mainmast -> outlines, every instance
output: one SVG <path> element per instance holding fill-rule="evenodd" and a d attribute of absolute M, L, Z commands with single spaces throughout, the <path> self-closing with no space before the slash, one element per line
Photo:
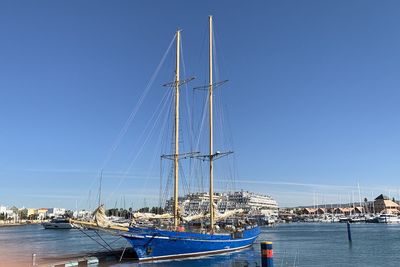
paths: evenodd
<path fill-rule="evenodd" d="M 180 68 L 179 64 L 180 60 L 180 29 L 176 33 L 176 66 L 175 89 L 175 140 L 174 163 L 174 224 L 175 230 L 178 225 L 178 195 L 179 173 L 179 94 L 180 72 Z"/>
<path fill-rule="evenodd" d="M 210 161 L 209 169 L 210 173 L 209 174 L 210 177 L 209 186 L 210 216 L 210 222 L 211 232 L 215 231 L 214 230 L 214 215 L 213 180 L 213 71 L 212 67 L 213 53 L 213 38 L 212 40 L 213 33 L 212 20 L 212 16 L 209 16 L 209 127 L 210 131 L 209 136 L 209 163 Z"/>

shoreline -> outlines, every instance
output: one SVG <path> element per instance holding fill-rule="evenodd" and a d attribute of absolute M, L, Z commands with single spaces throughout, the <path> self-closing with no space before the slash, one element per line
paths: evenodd
<path fill-rule="evenodd" d="M 7 223 L 3 221 L 1 222 L 0 223 L 0 228 L 5 227 L 13 227 L 29 225 L 34 224 L 39 224 L 42 222 L 40 221 L 21 222 L 17 222 Z"/>

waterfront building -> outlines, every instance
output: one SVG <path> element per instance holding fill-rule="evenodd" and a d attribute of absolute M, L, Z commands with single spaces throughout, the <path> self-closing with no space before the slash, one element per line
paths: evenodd
<path fill-rule="evenodd" d="M 5 206 L 1 206 L 0 204 L 0 213 L 6 213 L 7 207 Z"/>
<path fill-rule="evenodd" d="M 390 200 L 390 198 L 382 194 L 375 198 L 373 205 L 373 207 L 376 213 L 387 213 L 398 214 L 399 212 L 399 205 L 392 200 Z"/>
<path fill-rule="evenodd" d="M 337 214 L 338 214 L 347 216 L 352 214 L 353 212 L 353 208 L 349 207 L 345 207 L 341 208 L 337 208 L 333 210 L 335 211 L 332 213 Z"/>
<path fill-rule="evenodd" d="M 301 212 L 301 214 L 309 215 L 313 215 L 316 214 L 316 210 L 318 209 L 312 208 L 304 208 Z"/>
<path fill-rule="evenodd" d="M 66 211 L 66 209 L 64 208 L 49 208 L 47 212 L 47 216 L 50 217 L 59 217 L 64 215 Z"/>
<path fill-rule="evenodd" d="M 75 218 L 82 219 L 91 218 L 92 214 L 90 211 L 85 210 L 82 210 L 78 211 L 74 211 L 73 213 L 73 217 Z"/>
<path fill-rule="evenodd" d="M 34 208 L 27 208 L 28 212 L 27 213 L 28 218 L 32 217 L 38 214 L 38 210 Z"/>
<path fill-rule="evenodd" d="M 38 211 L 38 219 L 42 220 L 47 218 L 48 213 L 46 212 L 48 212 L 48 208 L 40 208 L 36 211 Z"/>
<path fill-rule="evenodd" d="M 0 213 L 4 219 L 5 220 L 9 221 L 14 222 L 18 219 L 18 215 L 12 208 L 8 208 L 5 206 L 0 206 Z"/>
<path fill-rule="evenodd" d="M 218 212 L 222 214 L 228 211 L 238 209 L 243 209 L 245 213 L 257 215 L 274 216 L 278 216 L 278 204 L 272 197 L 241 190 L 243 191 L 224 193 L 214 193 L 214 200 Z M 208 193 L 193 193 L 179 198 L 179 205 L 184 214 L 198 214 L 206 212 L 209 212 L 209 197 Z M 166 200 L 165 210 L 168 212 L 172 212 L 173 208 L 173 199 Z"/>

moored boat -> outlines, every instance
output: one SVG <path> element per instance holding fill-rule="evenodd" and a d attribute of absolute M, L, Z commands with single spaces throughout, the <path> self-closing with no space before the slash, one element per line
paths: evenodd
<path fill-rule="evenodd" d="M 42 223 L 42 226 L 46 229 L 72 229 L 73 227 L 73 226 L 68 219 L 62 218 L 57 218 L 53 219 L 48 222 L 46 222 Z"/>
<path fill-rule="evenodd" d="M 385 213 L 384 214 L 380 214 L 378 218 L 378 222 L 381 223 L 400 223 L 400 219 L 398 215 Z"/>
<path fill-rule="evenodd" d="M 366 220 L 365 216 L 356 216 L 349 219 L 350 224 L 351 223 L 359 223 L 366 222 Z"/>
<path fill-rule="evenodd" d="M 179 170 L 179 160 L 182 156 L 188 154 L 179 154 L 179 88 L 180 84 L 185 82 L 180 81 L 180 31 L 176 31 L 176 61 L 175 80 L 171 84 L 175 91 L 174 146 L 174 151 L 172 155 L 168 155 L 167 158 L 173 160 L 174 164 L 173 172 L 174 178 L 173 205 L 173 225 L 158 228 L 154 226 L 142 227 L 133 226 L 128 228 L 127 232 L 121 235 L 128 240 L 136 254 L 139 260 L 155 260 L 198 256 L 228 252 L 245 248 L 251 246 L 260 233 L 259 225 L 247 223 L 242 223 L 222 229 L 217 225 L 218 215 L 215 206 L 213 186 L 213 163 L 216 159 L 233 152 L 214 152 L 213 147 L 213 87 L 220 83 L 213 84 L 213 39 L 212 15 L 209 18 L 209 84 L 200 88 L 208 90 L 209 117 L 209 153 L 206 155 L 194 156 L 209 162 L 209 196 L 208 219 L 207 226 L 196 229 L 192 228 L 185 229 L 186 224 L 183 221 L 183 217 L 180 211 L 178 200 Z M 232 215 L 236 212 L 232 210 Z"/>
<path fill-rule="evenodd" d="M 158 229 L 130 227 L 128 232 L 122 235 L 128 240 L 135 251 L 139 260 L 171 259 L 175 258 L 197 256 L 214 254 L 227 252 L 245 248 L 251 246 L 260 233 L 259 226 L 248 226 L 243 229 L 233 233 L 219 233 L 209 234 L 211 233 L 183 232 Z"/>

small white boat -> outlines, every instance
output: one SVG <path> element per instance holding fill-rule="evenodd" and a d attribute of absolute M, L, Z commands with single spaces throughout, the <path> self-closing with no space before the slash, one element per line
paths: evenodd
<path fill-rule="evenodd" d="M 378 222 L 381 223 L 400 223 L 400 219 L 397 215 L 393 214 L 381 214 L 378 218 Z"/>
<path fill-rule="evenodd" d="M 42 223 L 42 226 L 46 229 L 72 229 L 73 227 L 73 226 L 68 219 L 60 218 L 55 218 L 57 219 L 53 219 L 49 222 Z"/>
<path fill-rule="evenodd" d="M 366 218 L 363 216 L 356 216 L 351 218 L 350 217 L 349 222 L 354 223 L 359 223 L 366 222 Z"/>

